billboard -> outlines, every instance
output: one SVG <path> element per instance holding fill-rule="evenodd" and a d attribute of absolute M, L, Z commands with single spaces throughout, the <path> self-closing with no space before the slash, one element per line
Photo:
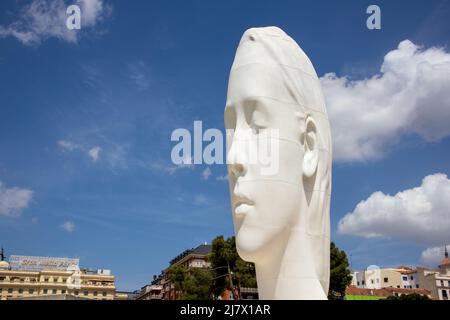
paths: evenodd
<path fill-rule="evenodd" d="M 23 256 L 16 255 L 11 255 L 9 261 L 11 269 L 20 270 L 66 270 L 70 267 L 79 267 L 79 259 L 66 258 L 50 257 Z"/>

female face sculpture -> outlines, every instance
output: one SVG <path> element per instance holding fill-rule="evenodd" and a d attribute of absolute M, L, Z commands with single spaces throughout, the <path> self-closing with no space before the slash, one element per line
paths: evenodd
<path fill-rule="evenodd" d="M 331 154 L 329 125 L 319 81 L 312 65 L 308 58 L 296 43 L 278 27 L 248 29 L 244 34 L 239 45 L 230 75 L 225 115 L 225 124 L 227 131 L 227 158 L 232 212 L 238 253 L 244 260 L 255 262 L 258 274 L 258 266 L 271 265 L 275 259 L 301 262 L 303 254 L 307 251 L 311 266 L 325 290 L 328 286 L 329 250 L 329 206 L 331 183 Z M 281 266 L 279 272 L 283 273 Z"/>

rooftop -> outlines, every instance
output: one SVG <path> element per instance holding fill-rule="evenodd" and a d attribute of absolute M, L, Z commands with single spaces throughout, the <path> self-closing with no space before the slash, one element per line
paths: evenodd
<path fill-rule="evenodd" d="M 185 250 L 180 254 L 170 261 L 170 265 L 172 265 L 179 261 L 185 257 L 191 254 L 201 255 L 205 255 L 205 256 L 210 254 L 212 250 L 212 246 L 205 243 L 206 244 L 202 244 L 195 248 Z"/>

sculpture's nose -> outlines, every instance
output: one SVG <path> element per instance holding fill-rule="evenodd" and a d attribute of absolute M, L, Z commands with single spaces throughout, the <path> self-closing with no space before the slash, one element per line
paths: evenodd
<path fill-rule="evenodd" d="M 245 159 L 245 150 L 243 141 L 233 141 L 230 148 L 228 153 L 227 160 L 230 175 L 231 174 L 236 178 L 240 177 L 245 175 L 247 170 L 247 165 Z"/>

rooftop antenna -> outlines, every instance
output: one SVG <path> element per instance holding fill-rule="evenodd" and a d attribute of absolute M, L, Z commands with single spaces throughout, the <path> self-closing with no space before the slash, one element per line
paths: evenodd
<path fill-rule="evenodd" d="M 445 258 L 449 258 L 449 255 L 447 249 L 447 245 L 444 246 L 445 250 L 444 248 L 444 254 Z"/>
<path fill-rule="evenodd" d="M 0 261 L 4 261 L 5 259 L 4 250 L 3 246 L 1 249 L 0 256 Z"/>

